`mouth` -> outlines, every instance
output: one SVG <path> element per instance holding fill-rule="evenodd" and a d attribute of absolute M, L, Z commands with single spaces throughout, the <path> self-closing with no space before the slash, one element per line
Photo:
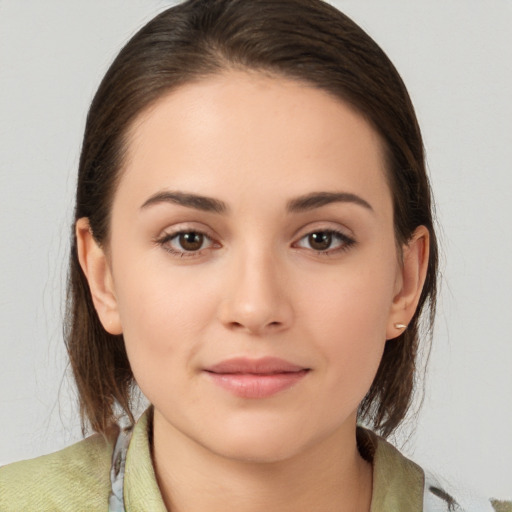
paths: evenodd
<path fill-rule="evenodd" d="M 278 358 L 267 357 L 259 359 L 237 358 L 226 360 L 212 366 L 208 367 L 203 370 L 213 383 L 238 397 L 256 399 L 266 398 L 292 387 L 302 380 L 312 369 L 303 367 Z"/>

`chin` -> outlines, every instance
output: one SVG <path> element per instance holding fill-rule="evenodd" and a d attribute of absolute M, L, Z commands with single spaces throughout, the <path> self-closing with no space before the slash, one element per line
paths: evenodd
<path fill-rule="evenodd" d="M 228 444 L 224 438 L 221 443 L 209 443 L 209 445 L 203 444 L 204 447 L 217 455 L 227 459 L 240 462 L 262 464 L 272 464 L 286 461 L 301 453 L 304 447 L 298 440 L 290 440 L 290 435 L 286 440 L 281 438 L 265 439 L 255 436 L 241 436 L 235 439 L 231 438 Z"/>
<path fill-rule="evenodd" d="M 321 444 L 322 440 L 329 436 L 330 432 L 322 431 L 308 431 L 305 421 L 301 423 L 280 421 L 277 417 L 254 418 L 249 422 L 235 422 L 224 424 L 222 428 L 204 432 L 200 439 L 196 439 L 200 444 L 211 452 L 227 459 L 250 463 L 268 464 L 282 462 L 289 460 L 305 452 L 314 445 Z"/>

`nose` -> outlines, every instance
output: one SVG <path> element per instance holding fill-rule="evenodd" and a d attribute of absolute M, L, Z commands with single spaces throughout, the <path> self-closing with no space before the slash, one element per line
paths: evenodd
<path fill-rule="evenodd" d="M 230 265 L 229 274 L 225 282 L 225 292 L 218 309 L 218 318 L 228 329 L 260 335 L 270 334 L 280 332 L 289 328 L 293 320 L 293 310 L 286 284 L 286 273 L 271 254 L 261 252 L 257 254 L 253 253 L 249 256 L 240 254 Z"/>

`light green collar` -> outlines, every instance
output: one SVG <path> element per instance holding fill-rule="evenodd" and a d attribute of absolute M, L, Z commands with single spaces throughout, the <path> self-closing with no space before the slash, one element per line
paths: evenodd
<path fill-rule="evenodd" d="M 423 508 L 424 474 L 420 467 L 405 457 L 393 446 L 382 438 L 370 431 L 359 427 L 357 432 L 358 436 L 358 444 L 363 456 L 372 462 L 373 468 L 373 483 L 371 512 L 422 512 Z"/>
<path fill-rule="evenodd" d="M 157 482 L 152 462 L 150 440 L 150 423 L 152 409 L 148 409 L 139 420 L 135 426 L 127 453 L 125 474 L 124 491 L 125 506 L 127 512 L 139 512 L 145 510 L 150 510 L 153 512 L 167 512 Z"/>

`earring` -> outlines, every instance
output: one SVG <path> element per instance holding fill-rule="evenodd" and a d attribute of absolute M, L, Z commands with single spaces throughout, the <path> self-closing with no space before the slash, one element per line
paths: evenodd
<path fill-rule="evenodd" d="M 394 323 L 394 327 L 399 330 L 406 329 L 408 326 L 406 324 L 398 323 Z"/>

